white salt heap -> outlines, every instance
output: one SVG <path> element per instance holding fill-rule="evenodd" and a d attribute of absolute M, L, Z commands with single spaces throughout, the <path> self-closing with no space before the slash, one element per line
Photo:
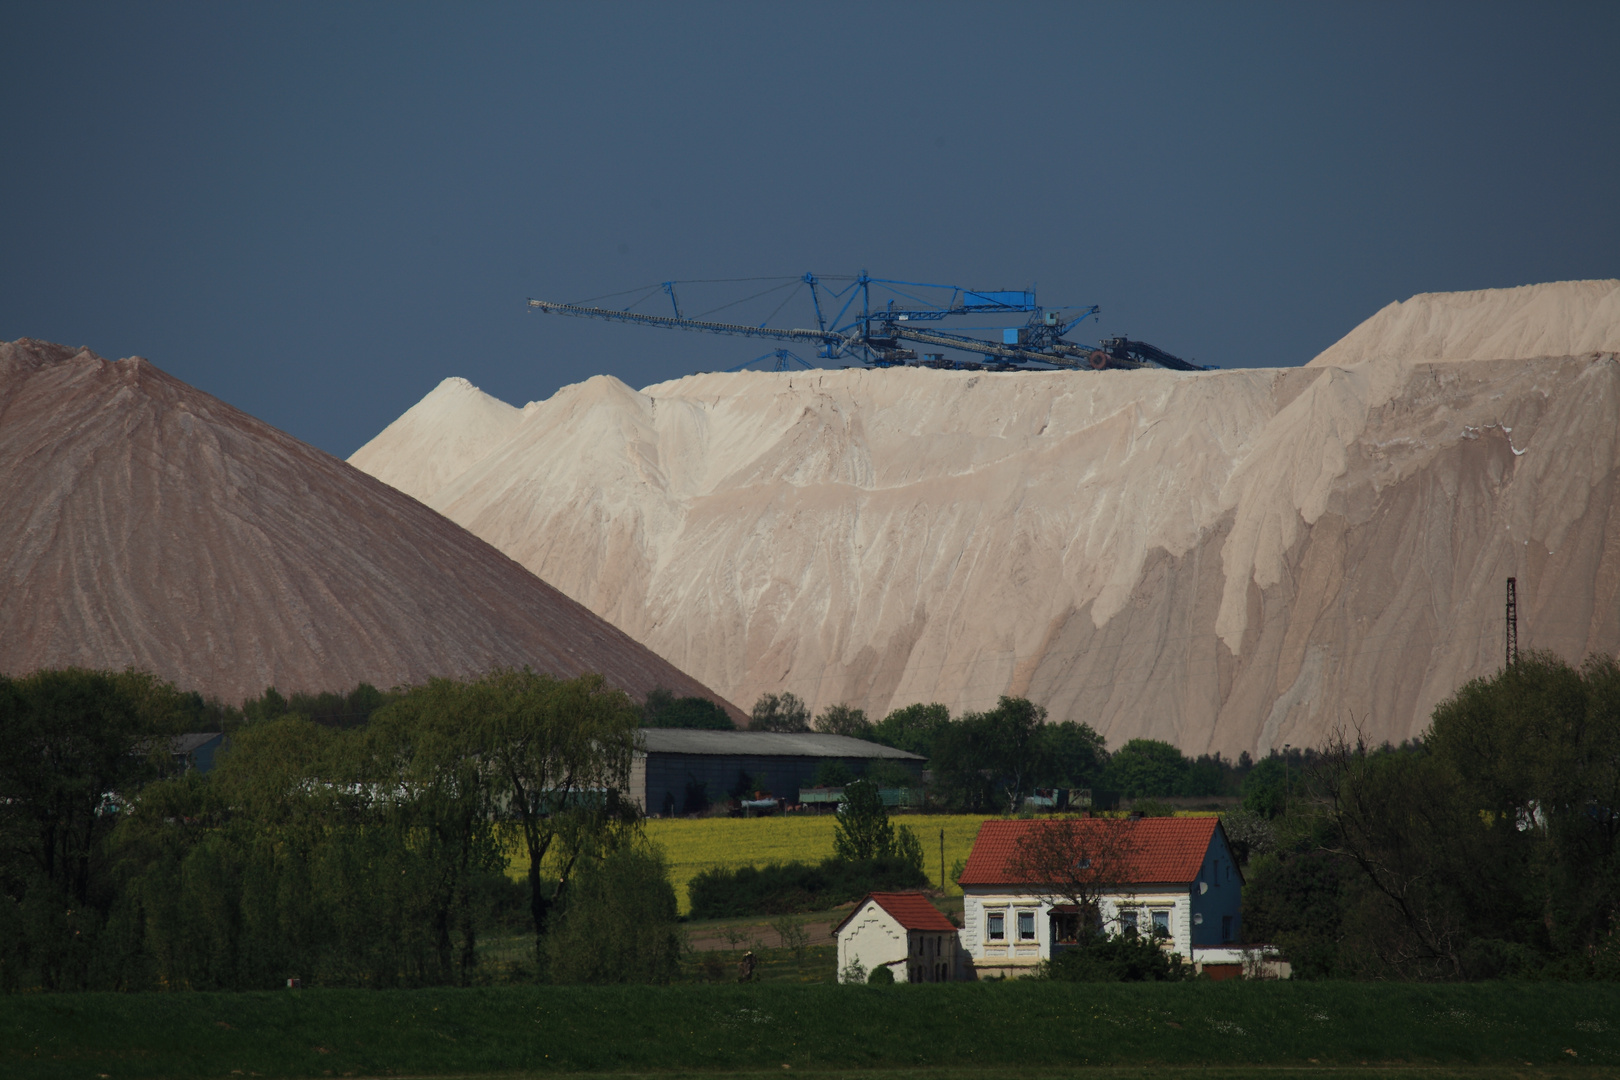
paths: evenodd
<path fill-rule="evenodd" d="M 1003 694 L 1027 694 L 1061 717 L 1090 721 L 1115 745 L 1137 735 L 1167 739 L 1194 753 L 1318 744 L 1335 724 L 1359 724 L 1372 739 L 1401 739 L 1421 730 L 1433 705 L 1463 681 L 1500 665 L 1502 579 L 1519 577 L 1521 642 L 1575 659 L 1620 643 L 1620 281 L 1420 296 L 1384 309 L 1304 368 L 1177 372 L 970 373 L 907 369 L 697 375 L 635 391 L 609 376 L 596 377 L 518 411 L 450 379 L 350 459 L 465 526 L 734 702 L 788 689 L 819 707 L 844 700 L 875 715 L 917 700 L 981 709 Z"/>

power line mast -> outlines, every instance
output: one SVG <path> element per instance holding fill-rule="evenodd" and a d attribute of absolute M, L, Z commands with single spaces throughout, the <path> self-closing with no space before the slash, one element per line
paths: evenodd
<path fill-rule="evenodd" d="M 1517 611 L 1516 600 L 1516 577 L 1508 577 L 1506 581 L 1505 634 L 1505 645 L 1506 667 L 1513 667 L 1518 659 Z"/>

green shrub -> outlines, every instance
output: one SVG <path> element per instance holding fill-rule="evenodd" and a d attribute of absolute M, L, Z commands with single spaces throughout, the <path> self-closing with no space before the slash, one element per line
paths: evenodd
<path fill-rule="evenodd" d="M 663 858 L 654 850 L 627 847 L 578 874 L 569 890 L 566 907 L 544 940 L 552 981 L 568 983 L 667 983 L 677 974 L 682 943 L 675 896 Z"/>
<path fill-rule="evenodd" d="M 874 968 L 869 974 L 866 981 L 868 985 L 894 985 L 896 981 L 893 972 L 889 966 L 884 965 Z"/>
<path fill-rule="evenodd" d="M 1132 934 L 1122 934 L 1066 949 L 1041 966 L 1040 977 L 1056 981 L 1079 982 L 1142 982 L 1181 981 L 1192 977 L 1190 968 L 1183 965 L 1179 955 L 1166 953 L 1154 940 Z"/>
<path fill-rule="evenodd" d="M 922 887 L 929 883 L 925 872 L 917 865 L 896 857 L 859 861 L 828 859 L 818 864 L 795 862 L 769 865 L 763 868 L 713 869 L 698 874 L 689 883 L 692 919 L 706 919 L 756 915 L 775 915 L 822 910 L 863 898 L 868 892 Z"/>

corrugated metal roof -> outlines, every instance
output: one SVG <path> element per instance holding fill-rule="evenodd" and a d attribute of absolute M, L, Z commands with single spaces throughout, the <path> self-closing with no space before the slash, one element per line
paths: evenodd
<path fill-rule="evenodd" d="M 1195 818 L 1144 818 L 1136 821 L 1103 818 L 1067 819 L 1069 824 L 1085 830 L 1132 830 L 1124 845 L 1123 868 L 1118 880 L 1107 884 L 1187 884 L 1196 880 L 1219 822 L 1215 817 Z M 1065 822 L 1050 820 L 987 821 L 982 824 L 958 883 L 965 885 L 1018 885 L 1051 884 L 1024 881 L 1014 868 L 1021 840 L 1040 829 L 1061 827 Z"/>
<path fill-rule="evenodd" d="M 660 728 L 643 728 L 641 732 L 646 752 L 711 755 L 823 757 L 830 758 L 875 758 L 918 761 L 924 760 L 921 756 L 853 737 L 815 733 L 786 733 Z"/>
<path fill-rule="evenodd" d="M 930 931 L 954 933 L 957 928 L 923 896 L 917 893 L 871 893 L 850 912 L 833 930 L 835 935 L 862 910 L 867 899 L 877 904 L 907 930 Z"/>

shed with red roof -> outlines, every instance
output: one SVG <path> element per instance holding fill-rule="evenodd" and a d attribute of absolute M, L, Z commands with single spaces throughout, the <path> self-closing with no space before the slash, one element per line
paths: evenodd
<path fill-rule="evenodd" d="M 833 930 L 838 942 L 839 981 L 865 981 L 877 968 L 889 968 L 897 982 L 949 982 L 959 977 L 959 952 L 958 929 L 924 896 L 917 893 L 871 893 Z"/>
<path fill-rule="evenodd" d="M 1218 817 L 1189 818 L 1101 818 L 988 821 L 982 825 L 959 880 L 965 894 L 961 945 L 979 974 L 1023 975 L 1079 939 L 1083 920 L 1102 932 L 1145 934 L 1161 939 L 1167 949 L 1195 962 L 1200 949 L 1230 947 L 1241 940 L 1241 874 Z"/>

